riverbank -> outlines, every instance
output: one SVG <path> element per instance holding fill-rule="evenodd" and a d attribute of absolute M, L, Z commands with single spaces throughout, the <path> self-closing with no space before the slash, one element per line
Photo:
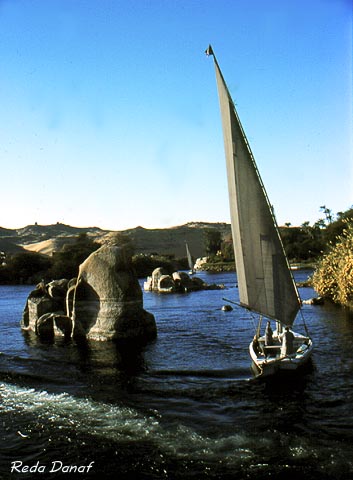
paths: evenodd
<path fill-rule="evenodd" d="M 215 263 L 209 262 L 210 263 L 205 262 L 207 263 L 203 263 L 199 270 L 208 272 L 209 273 L 233 272 L 236 272 L 235 262 L 213 262 Z M 316 264 L 310 262 L 306 263 L 294 263 L 290 265 L 293 271 L 306 269 L 313 270 L 316 268 Z"/>
<path fill-rule="evenodd" d="M 236 271 L 235 264 L 234 262 L 217 262 L 212 263 L 204 262 L 206 263 L 202 263 L 202 266 L 197 270 L 202 271 L 204 271 L 210 273 L 234 272 Z"/>

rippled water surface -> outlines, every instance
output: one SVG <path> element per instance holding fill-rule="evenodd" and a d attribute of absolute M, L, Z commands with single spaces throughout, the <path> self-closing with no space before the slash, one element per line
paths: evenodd
<path fill-rule="evenodd" d="M 299 477 L 310 479 L 353 479 L 353 320 L 346 311 L 331 305 L 302 307 L 305 319 L 315 344 L 312 365 L 300 376 L 278 383 L 253 380 L 247 348 L 253 333 L 253 320 L 248 312 L 237 307 L 231 312 L 222 312 L 223 298 L 238 299 L 234 273 L 210 275 L 202 272 L 201 277 L 209 283 L 224 283 L 225 289 L 170 295 L 144 294 L 144 306 L 157 317 L 158 339 L 140 351 L 121 351 L 112 344 L 91 342 L 84 345 L 59 340 L 48 344 L 20 330 L 19 322 L 30 287 L 0 286 L 0 478 L 68 478 L 70 467 L 75 478 L 106 478 L 175 479 L 183 478 L 276 479 Z M 11 474 L 11 467 L 16 460 L 30 471 Z M 303 288 L 300 292 L 303 299 L 315 296 L 311 289 Z M 309 272 L 299 271 L 294 273 L 298 280 L 305 279 Z M 297 330 L 303 330 L 299 317 Z"/>

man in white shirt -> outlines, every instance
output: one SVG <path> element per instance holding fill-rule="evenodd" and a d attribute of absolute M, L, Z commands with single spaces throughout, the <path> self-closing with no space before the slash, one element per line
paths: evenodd
<path fill-rule="evenodd" d="M 294 353 L 294 334 L 290 331 L 288 325 L 285 329 L 284 333 L 281 334 L 280 337 L 282 343 L 281 350 L 281 356 L 284 357 L 293 353 Z"/>

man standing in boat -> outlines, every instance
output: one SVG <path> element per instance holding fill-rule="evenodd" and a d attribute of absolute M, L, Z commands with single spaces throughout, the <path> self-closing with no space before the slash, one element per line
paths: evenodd
<path fill-rule="evenodd" d="M 270 321 L 268 320 L 266 325 L 265 332 L 265 347 L 264 352 L 266 356 L 272 357 L 276 355 L 275 354 L 273 350 L 272 352 L 271 349 L 267 349 L 266 347 L 270 347 L 273 346 L 274 342 L 273 341 L 273 330 L 272 330 Z"/>
<path fill-rule="evenodd" d="M 267 321 L 265 332 L 265 346 L 272 346 L 273 344 L 273 332 L 271 326 L 270 321 Z"/>
<path fill-rule="evenodd" d="M 293 353 L 294 351 L 294 334 L 290 331 L 289 326 L 286 326 L 285 329 L 284 333 L 280 335 L 280 339 L 282 343 L 281 350 L 281 356 L 284 357 Z"/>

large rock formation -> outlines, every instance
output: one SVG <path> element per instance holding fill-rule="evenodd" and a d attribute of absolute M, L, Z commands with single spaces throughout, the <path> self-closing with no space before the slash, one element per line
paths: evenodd
<path fill-rule="evenodd" d="M 126 249 L 114 246 L 104 246 L 90 255 L 80 267 L 77 283 L 74 295 L 72 318 L 74 323 L 74 335 L 84 333 L 87 337 L 97 339 L 119 339 L 142 338 L 150 339 L 156 337 L 156 327 L 153 315 L 147 312 L 143 308 L 142 292 L 136 276 L 132 267 L 131 258 Z"/>
<path fill-rule="evenodd" d="M 22 328 L 35 331 L 40 336 L 48 336 L 59 335 L 88 338 L 98 340 L 134 340 L 144 342 L 155 338 L 157 333 L 154 316 L 143 309 L 142 292 L 136 275 L 132 267 L 131 256 L 127 248 L 114 246 L 104 246 L 92 253 L 80 267 L 78 278 L 71 281 L 63 280 L 51 282 L 46 285 L 42 283 L 29 295 L 22 319 Z"/>
<path fill-rule="evenodd" d="M 183 293 L 202 290 L 224 289 L 224 285 L 208 284 L 198 277 L 190 277 L 187 273 L 178 271 L 173 273 L 172 275 L 168 275 L 163 268 L 159 267 L 153 271 L 151 276 L 147 277 L 147 279 L 144 283 L 144 290 L 148 291 L 152 291 L 160 293 L 171 293 L 178 292 Z"/>

